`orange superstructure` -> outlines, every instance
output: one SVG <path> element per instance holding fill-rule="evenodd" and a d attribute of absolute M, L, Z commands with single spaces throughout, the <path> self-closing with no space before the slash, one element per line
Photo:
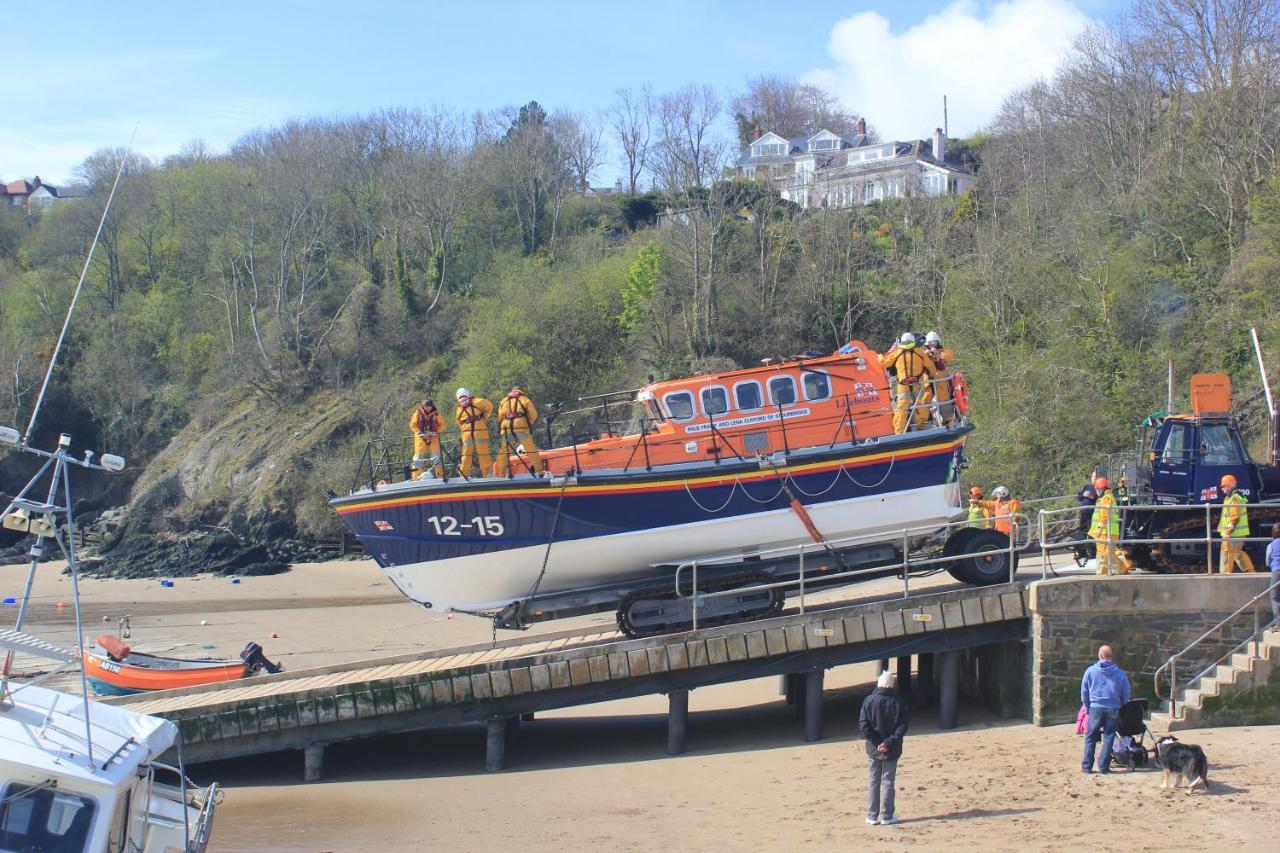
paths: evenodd
<path fill-rule="evenodd" d="M 557 476 L 575 468 L 582 470 L 639 468 L 722 459 L 746 458 L 893 434 L 891 398 L 887 375 L 877 356 L 860 341 L 852 341 L 830 356 L 797 359 L 734 371 L 651 383 L 638 390 L 635 399 L 644 409 L 644 432 L 622 436 L 608 435 L 574 446 L 557 448 L 541 454 L 548 469 Z"/>

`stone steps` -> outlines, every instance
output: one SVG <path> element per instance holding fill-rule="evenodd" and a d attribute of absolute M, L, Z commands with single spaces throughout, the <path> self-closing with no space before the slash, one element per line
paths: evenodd
<path fill-rule="evenodd" d="M 1161 711 L 1151 713 L 1150 726 L 1155 733 L 1199 727 L 1217 722 L 1230 722 L 1229 718 L 1215 721 L 1213 708 L 1206 712 L 1205 700 L 1222 698 L 1226 704 L 1240 691 L 1255 690 L 1267 687 L 1274 673 L 1280 674 L 1280 629 L 1272 629 L 1264 632 L 1259 645 L 1248 644 L 1245 651 L 1233 653 L 1230 658 L 1190 684 L 1178 694 L 1178 717 L 1172 718 L 1169 713 L 1169 702 L 1163 702 Z"/>

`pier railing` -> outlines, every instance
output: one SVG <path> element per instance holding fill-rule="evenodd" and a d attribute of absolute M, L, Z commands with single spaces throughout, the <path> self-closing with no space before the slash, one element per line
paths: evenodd
<path fill-rule="evenodd" d="M 762 562 L 795 559 L 798 563 L 798 577 L 774 582 L 737 586 L 725 590 L 698 592 L 699 570 L 742 560 L 741 555 L 727 555 L 685 562 L 677 566 L 673 580 L 677 597 L 691 600 L 693 630 L 697 630 L 701 602 L 710 599 L 778 589 L 796 589 L 800 613 L 805 613 L 810 586 L 816 583 L 824 588 L 836 581 L 845 583 L 872 575 L 882 576 L 887 572 L 901 573 L 903 598 L 910 598 L 910 577 L 947 569 L 954 562 L 966 559 L 992 559 L 999 554 L 1006 563 L 1009 583 L 1014 582 L 1017 566 L 1017 554 L 1029 547 L 1032 527 L 1026 514 L 1015 514 L 1010 517 L 1013 535 L 1007 538 L 1007 546 L 959 553 L 939 553 L 937 549 L 955 530 L 975 527 L 975 522 L 963 521 L 902 528 L 892 534 L 885 532 L 811 542 L 765 550 L 752 555 Z M 805 565 L 813 556 L 839 562 L 840 554 L 858 546 L 883 544 L 892 540 L 901 541 L 901 558 L 893 562 L 861 568 L 846 568 L 834 573 L 824 566 L 816 573 Z M 687 594 L 682 587 L 682 579 L 689 576 L 690 585 Z"/>

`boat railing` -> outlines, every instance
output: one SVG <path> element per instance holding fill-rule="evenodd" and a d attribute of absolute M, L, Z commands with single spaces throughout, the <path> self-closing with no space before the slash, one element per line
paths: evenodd
<path fill-rule="evenodd" d="M 1159 545 L 1171 543 L 1203 545 L 1205 549 L 1206 573 L 1214 573 L 1215 510 L 1220 513 L 1225 504 L 1219 503 L 1190 504 L 1118 504 L 1114 509 L 1122 514 L 1121 536 L 1103 538 L 1106 543 L 1121 550 L 1134 545 Z M 1049 555 L 1054 551 L 1074 550 L 1096 544 L 1094 538 L 1080 535 L 1080 512 L 1093 512 L 1090 506 L 1076 506 L 1067 508 L 1038 510 L 1037 537 L 1042 555 L 1042 575 L 1047 578 L 1051 570 Z M 1125 536 L 1127 514 L 1143 512 L 1178 513 L 1202 520 L 1202 535 L 1193 537 Z M 1270 536 L 1249 536 L 1245 537 L 1232 537 L 1232 541 L 1247 543 L 1271 542 Z"/>
<path fill-rule="evenodd" d="M 908 527 L 900 529 L 780 547 L 753 553 L 752 557 L 763 562 L 791 559 L 798 560 L 798 573 L 796 577 L 783 580 L 708 592 L 698 592 L 700 569 L 741 561 L 742 554 L 730 554 L 685 562 L 678 565 L 673 578 L 676 597 L 691 600 L 692 630 L 697 630 L 701 602 L 709 599 L 777 589 L 796 589 L 800 613 L 806 612 L 808 586 L 817 581 L 824 588 L 837 581 L 849 581 L 896 571 L 902 578 L 902 598 L 910 597 L 910 577 L 944 570 L 956 561 L 973 558 L 988 559 L 1001 553 L 1007 562 L 1009 583 L 1013 583 L 1016 572 L 1016 554 L 1030 547 L 1032 526 L 1026 514 L 1017 513 L 1010 516 L 1012 534 L 1003 548 L 953 553 L 921 552 L 921 547 L 944 540 L 955 530 L 974 527 L 976 523 L 965 520 Z M 860 568 L 841 567 L 841 571 L 831 573 L 829 564 L 819 567 L 817 575 L 807 564 L 814 556 L 842 564 L 842 554 L 857 546 L 883 544 L 892 541 L 900 543 L 900 558 L 893 562 Z M 688 591 L 683 588 L 682 579 L 687 575 L 689 579 Z"/>

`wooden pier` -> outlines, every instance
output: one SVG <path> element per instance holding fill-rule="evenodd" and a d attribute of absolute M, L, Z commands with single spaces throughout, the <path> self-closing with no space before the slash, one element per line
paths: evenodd
<path fill-rule="evenodd" d="M 1021 583 L 981 588 L 972 587 L 873 602 L 843 603 L 764 620 L 642 639 L 629 639 L 614 631 L 595 633 L 567 632 L 257 677 L 252 680 L 123 697 L 110 701 L 176 721 L 182 730 L 184 759 L 191 763 L 295 749 L 304 750 L 306 778 L 320 779 L 325 744 L 475 721 L 488 725 L 486 765 L 494 771 L 503 767 L 509 727 L 524 714 L 647 694 L 667 693 L 670 700 L 668 752 L 685 751 L 689 690 L 708 685 L 772 675 L 789 676 L 808 740 L 822 737 L 822 673 L 829 667 L 863 661 L 902 659 L 918 654 L 923 670 L 939 658 L 941 725 L 954 727 L 960 649 L 1028 637 L 1027 593 Z"/>

